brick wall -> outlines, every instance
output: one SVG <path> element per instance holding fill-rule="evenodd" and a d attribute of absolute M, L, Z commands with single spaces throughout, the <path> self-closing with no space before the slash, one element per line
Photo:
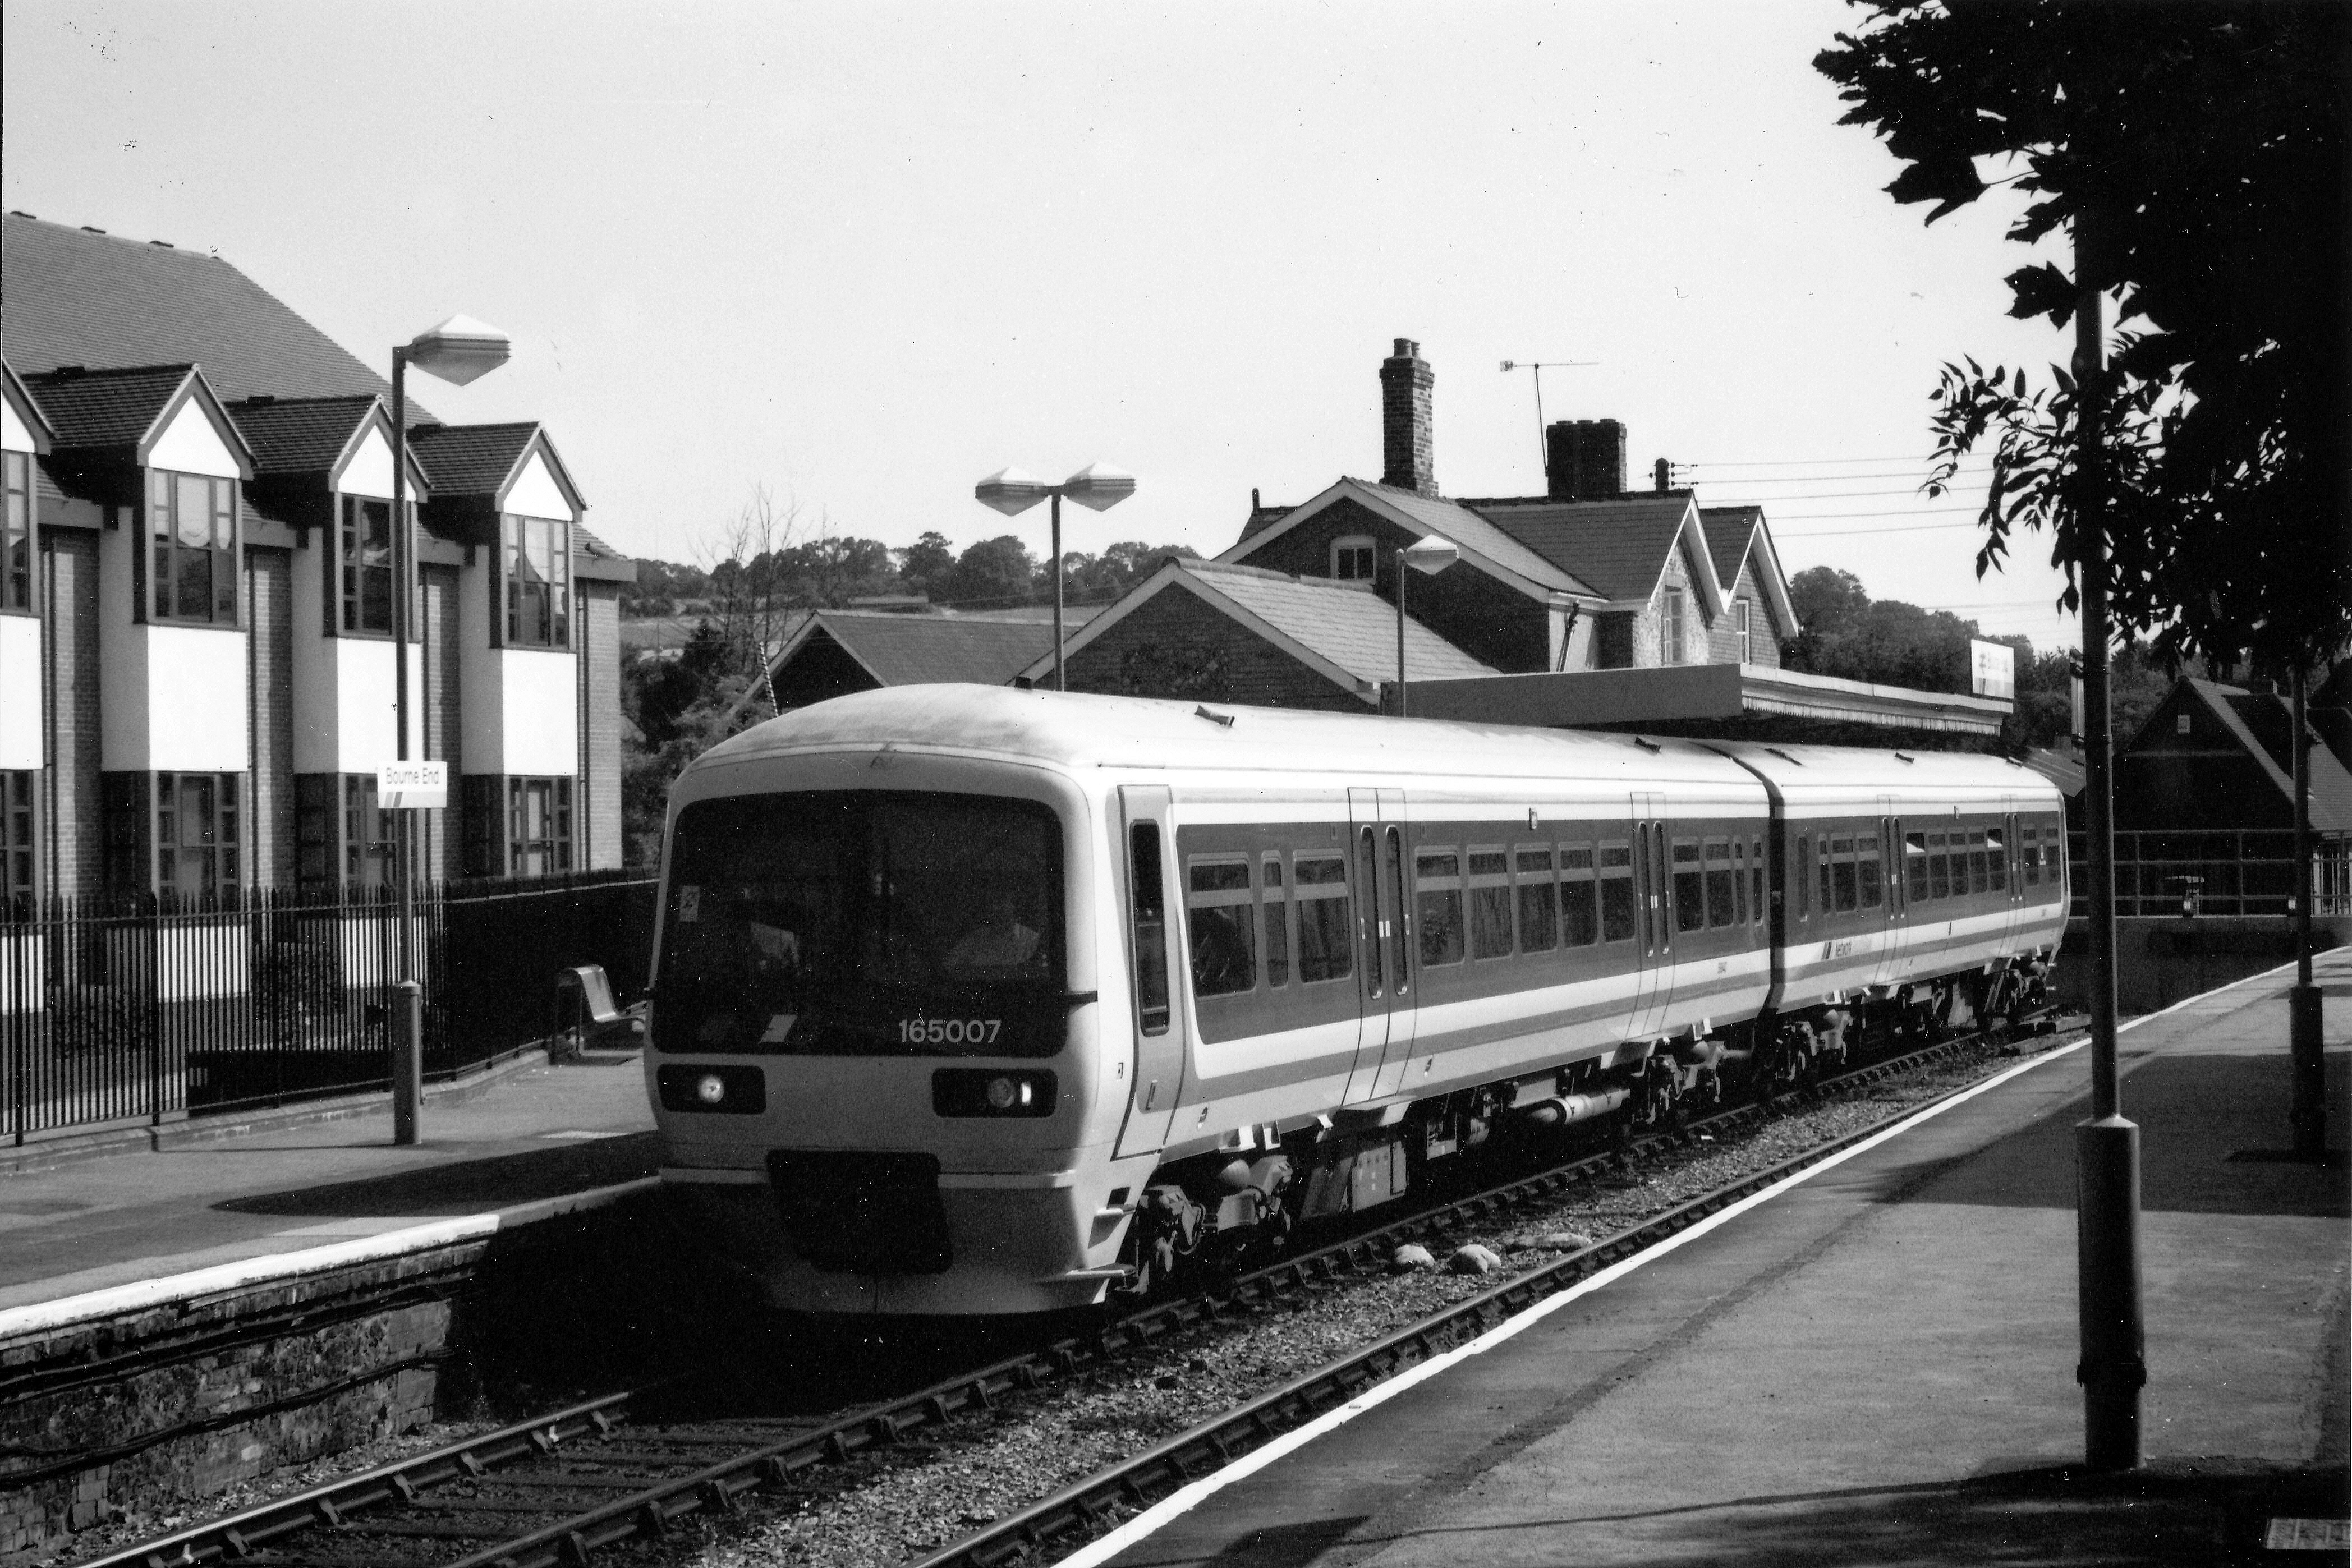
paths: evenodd
<path fill-rule="evenodd" d="M 621 735 L 619 612 L 619 584 L 602 581 L 585 582 L 581 663 L 586 691 L 584 734 L 586 770 L 582 782 L 586 795 L 585 868 L 594 870 L 622 864 Z"/>
<path fill-rule="evenodd" d="M 245 601 L 250 676 L 252 879 L 259 886 L 291 885 L 296 879 L 296 825 L 293 773 L 293 723 L 291 594 L 293 591 L 290 550 L 249 546 L 246 551 Z"/>
<path fill-rule="evenodd" d="M 1713 662 L 1728 663 L 1739 661 L 1737 604 L 1743 600 L 1749 604 L 1750 648 L 1746 663 L 1775 667 L 1780 664 L 1780 640 L 1786 632 L 1773 619 L 1768 601 L 1755 579 L 1752 558 L 1744 564 L 1737 582 L 1727 590 L 1727 606 L 1712 629 L 1709 657 Z"/>
<path fill-rule="evenodd" d="M 446 879 L 462 876 L 459 778 L 462 774 L 460 749 L 459 601 L 460 574 L 457 568 L 427 565 L 421 569 L 423 600 L 425 758 L 448 761 L 451 784 L 449 808 L 426 813 L 426 838 L 423 863 L 426 878 Z"/>
<path fill-rule="evenodd" d="M 100 747 L 98 533 L 46 528 L 42 534 L 50 654 L 46 673 L 51 727 L 49 738 L 50 812 L 54 854 L 46 883 L 53 893 L 74 897 L 94 896 L 103 892 L 104 875 L 100 775 Z"/>
<path fill-rule="evenodd" d="M 1306 664 L 1256 637 L 1180 586 L 1163 590 L 1066 662 L 1066 685 L 1075 691 L 1352 713 L 1371 712 L 1369 703 Z"/>
<path fill-rule="evenodd" d="M 1418 354 L 1417 344 L 1408 339 L 1394 340 L 1395 355 L 1383 361 L 1380 371 L 1383 413 L 1383 482 L 1431 496 L 1438 494 L 1433 474 L 1433 371 Z"/>

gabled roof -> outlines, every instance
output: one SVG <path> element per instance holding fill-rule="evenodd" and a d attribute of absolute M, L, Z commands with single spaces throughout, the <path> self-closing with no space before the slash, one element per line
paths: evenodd
<path fill-rule="evenodd" d="M 1801 628 L 1787 591 L 1787 580 L 1761 507 L 1755 505 L 1700 508 L 1716 574 L 1723 594 L 1728 598 L 1736 589 L 1740 573 L 1753 557 L 1759 559 L 1759 567 L 1755 575 L 1785 636 L 1793 636 Z"/>
<path fill-rule="evenodd" d="M 883 686 L 944 682 L 1004 684 L 1052 647 L 1051 624 L 870 611 L 823 610 L 812 613 L 782 647 L 770 665 L 778 669 L 817 636 L 829 637 Z"/>
<path fill-rule="evenodd" d="M 372 393 L 325 398 L 291 400 L 248 400 L 232 404 L 229 411 L 255 453 L 257 476 L 324 473 L 333 468 L 381 404 Z"/>
<path fill-rule="evenodd" d="M 1550 562 L 1575 562 L 1574 570 L 1602 597 L 1613 601 L 1646 601 L 1654 590 L 1673 550 L 1681 543 L 1689 547 L 1694 577 L 1711 616 L 1720 611 L 1724 593 L 1717 580 L 1706 532 L 1695 503 L 1685 492 L 1591 501 L 1557 501 L 1547 498 L 1483 501 L 1477 504 L 1496 528 Z"/>
<path fill-rule="evenodd" d="M 1373 594 L 1369 584 L 1297 577 L 1221 561 L 1173 559 L 1090 622 L 1064 648 L 1066 661 L 1163 591 L 1190 591 L 1257 635 L 1360 695 L 1394 680 L 1397 673 L 1396 614 L 1392 605 Z M 1405 631 L 1407 676 L 1415 680 L 1495 674 L 1496 671 L 1408 617 Z M 1024 672 L 1037 680 L 1051 673 L 1051 646 Z"/>
<path fill-rule="evenodd" d="M 38 400 L 5 357 L 0 357 L 0 393 L 24 423 L 33 442 L 36 453 L 45 455 L 50 451 L 55 436 L 55 431 Z"/>
<path fill-rule="evenodd" d="M 533 451 L 544 455 L 555 478 L 577 509 L 585 510 L 585 501 L 543 428 L 536 421 L 470 425 L 427 424 L 411 427 L 409 443 L 433 480 L 436 496 L 445 497 L 468 497 L 500 501 Z"/>
<path fill-rule="evenodd" d="M 263 394 L 299 397 L 389 393 L 385 380 L 226 261 L 205 254 L 120 238 L 10 214 L 0 224 L 0 260 L 7 283 L 0 297 L 0 352 L 27 375 L 72 364 L 98 371 L 175 362 L 201 364 L 219 394 L 231 400 Z"/>
<path fill-rule="evenodd" d="M 1535 597 L 1559 592 L 1588 599 L 1597 595 L 1577 574 L 1529 549 L 1476 512 L 1451 500 L 1423 496 L 1412 490 L 1345 476 L 1324 492 L 1244 538 L 1215 559 L 1233 564 L 1344 498 L 1353 500 L 1421 538 L 1437 534 L 1459 546 L 1466 561 Z"/>
<path fill-rule="evenodd" d="M 2184 688 L 2221 723 L 2289 802 L 2293 802 L 2292 709 L 2285 698 L 2184 675 L 2176 690 Z M 2316 737 L 2309 749 L 2310 815 L 2315 830 L 2337 832 L 2352 831 L 2352 774 Z M 2169 698 L 2149 716 L 2125 751 L 2132 751 L 2171 705 Z"/>
<path fill-rule="evenodd" d="M 196 400 L 249 473 L 252 450 L 202 371 L 191 364 L 173 364 L 100 371 L 58 371 L 26 378 L 54 434 L 54 447 L 60 453 L 129 452 L 135 461 L 144 462 L 148 448 L 184 401 Z"/>

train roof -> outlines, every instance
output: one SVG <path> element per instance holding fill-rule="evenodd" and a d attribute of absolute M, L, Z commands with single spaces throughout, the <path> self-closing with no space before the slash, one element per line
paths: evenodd
<path fill-rule="evenodd" d="M 697 760 L 696 768 L 795 752 L 894 744 L 1087 768 L 1196 769 L 1267 768 L 1350 772 L 1610 779 L 1756 787 L 1753 779 L 1719 753 L 1691 741 L 1619 735 L 985 686 L 943 684 L 909 685 L 854 694 L 787 713 L 723 742 Z"/>
<path fill-rule="evenodd" d="M 1709 742 L 1710 748 L 1751 768 L 1790 796 L 1826 790 L 1843 794 L 1858 790 L 1894 793 L 1923 789 L 2009 790 L 2058 800 L 2057 789 L 2042 774 L 2008 758 L 1978 754 L 1738 742 Z"/>

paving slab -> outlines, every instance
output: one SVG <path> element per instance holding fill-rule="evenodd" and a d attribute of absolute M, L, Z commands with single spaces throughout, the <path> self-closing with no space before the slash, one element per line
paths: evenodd
<path fill-rule="evenodd" d="M 269 1125 L 238 1135 L 0 1176 L 0 1311 L 400 1231 L 426 1221 L 535 1205 L 652 1176 L 659 1160 L 637 1052 L 593 1051 L 579 1061 L 522 1068 L 466 1100 L 425 1103 L 418 1145 L 394 1145 L 388 1096 L 382 1112 L 306 1124 Z"/>
<path fill-rule="evenodd" d="M 1393 1568 L 1529 1563 L 1874 1563 L 2210 1562 L 2253 1554 L 2271 1517 L 2345 1519 L 2352 1198 L 2345 1169 L 2267 1160 L 2287 1142 L 2286 988 L 2292 970 L 2259 977 L 2138 1023 L 2121 1037 L 2124 1113 L 2142 1125 L 2146 1470 L 2120 1478 L 2085 1474 L 2077 1358 L 2073 1128 L 2087 1113 L 2088 1051 L 2068 1051 L 1791 1189 L 1391 1397 L 1363 1396 L 1361 1413 L 1216 1491 L 1123 1548 L 1109 1541 L 1077 1562 L 1232 1568 L 1370 1563 Z M 2325 963 L 2332 1141 L 2347 1133 L 2348 953 Z"/>

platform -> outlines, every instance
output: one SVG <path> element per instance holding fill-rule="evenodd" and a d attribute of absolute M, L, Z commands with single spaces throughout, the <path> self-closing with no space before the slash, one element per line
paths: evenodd
<path fill-rule="evenodd" d="M 458 1220 L 482 1227 L 577 1206 L 652 1176 L 658 1162 L 637 1052 L 592 1051 L 579 1061 L 524 1067 L 462 1102 L 427 1101 L 421 1116 L 422 1142 L 394 1146 L 388 1095 L 381 1113 L 309 1123 L 283 1122 L 241 1134 L 0 1176 L 0 1333 L 29 1308 L 102 1292 L 170 1293 L 172 1280 L 205 1274 L 205 1290 L 231 1276 L 240 1280 L 358 1250 L 396 1249 L 407 1231 L 419 1246 L 444 1244 Z"/>
<path fill-rule="evenodd" d="M 2125 1478 L 2084 1476 L 2077 1353 L 2072 1129 L 2086 1113 L 2088 1051 L 2053 1051 L 2006 1081 L 1735 1216 L 1590 1294 L 1531 1309 L 1420 1381 L 1402 1377 L 1192 1487 L 1068 1562 L 1139 1568 L 1302 1568 L 1305 1564 L 1866 1563 L 2315 1561 L 2261 1550 L 2270 1518 L 2346 1518 L 2348 1186 L 2346 1170 L 2262 1159 L 2287 1142 L 2286 968 L 2254 977 L 2133 1023 L 2120 1040 L 2124 1113 L 2142 1125 L 2146 1470 Z M 2345 1145 L 2352 953 L 2323 958 L 2332 1144 Z"/>

